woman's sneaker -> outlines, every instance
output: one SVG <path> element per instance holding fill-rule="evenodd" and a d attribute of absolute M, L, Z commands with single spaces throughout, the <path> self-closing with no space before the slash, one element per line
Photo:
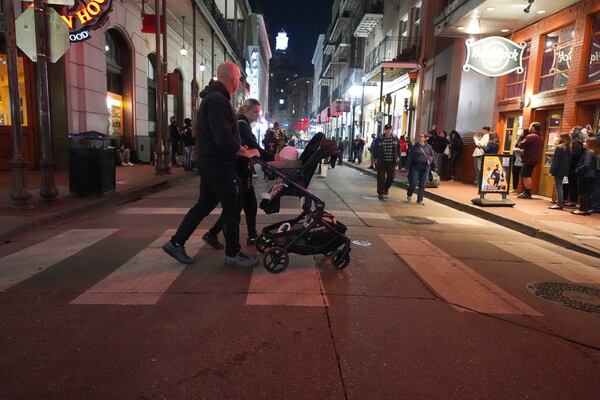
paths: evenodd
<path fill-rule="evenodd" d="M 254 246 L 256 243 L 257 236 L 248 236 L 246 242 L 247 245 L 250 246 Z"/>
<path fill-rule="evenodd" d="M 223 244 L 219 242 L 218 237 L 210 235 L 208 232 L 204 234 L 202 238 L 204 241 L 206 243 L 215 249 L 223 249 L 224 245 Z"/>
<path fill-rule="evenodd" d="M 234 257 L 225 256 L 225 262 L 224 260 L 225 265 L 233 267 L 250 268 L 256 266 L 258 262 L 258 258 L 251 258 L 239 251 Z"/>
<path fill-rule="evenodd" d="M 163 245 L 163 250 L 169 255 L 174 258 L 181 263 L 186 264 L 191 264 L 195 261 L 192 258 L 188 256 L 185 250 L 184 246 L 178 246 L 174 244 L 170 239 L 166 244 Z"/>

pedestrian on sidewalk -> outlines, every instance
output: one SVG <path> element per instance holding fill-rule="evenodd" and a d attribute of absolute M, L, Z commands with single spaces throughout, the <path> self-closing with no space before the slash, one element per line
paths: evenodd
<path fill-rule="evenodd" d="M 521 133 L 519 133 L 515 142 L 512 148 L 513 159 L 512 174 L 512 182 L 513 192 L 517 193 L 520 180 L 521 171 L 522 167 L 522 158 L 523 150 L 518 147 L 522 140 L 529 134 L 529 128 L 524 128 Z"/>
<path fill-rule="evenodd" d="M 564 197 L 568 199 L 565 203 L 565 207 L 576 207 L 579 200 L 579 188 L 578 175 L 575 171 L 584 152 L 584 140 L 581 126 L 574 126 L 571 131 L 571 139 L 570 152 L 571 156 L 569 168 L 568 182 L 568 189 Z"/>
<path fill-rule="evenodd" d="M 434 152 L 435 163 L 438 167 L 441 173 L 443 164 L 444 154 L 447 144 L 445 131 L 438 132 L 435 124 L 430 132 L 430 137 L 428 141 L 432 148 Z"/>
<path fill-rule="evenodd" d="M 474 182 L 477 187 L 480 183 L 479 180 L 481 176 L 482 162 L 482 157 L 484 153 L 484 150 L 488 143 L 489 139 L 490 127 L 485 126 L 477 133 L 473 133 L 473 140 L 475 147 L 472 155 L 474 164 L 475 177 Z"/>
<path fill-rule="evenodd" d="M 334 154 L 335 155 L 330 156 L 329 160 L 329 164 L 332 169 L 334 169 L 336 165 L 337 161 L 337 159 L 340 155 L 339 150 L 339 144 L 340 140 L 338 138 L 337 141 L 335 136 L 333 136 L 332 135 L 331 140 L 336 143 L 336 148 L 338 149 L 338 153 Z"/>
<path fill-rule="evenodd" d="M 489 141 L 487 146 L 485 146 L 484 150 L 484 154 L 491 154 L 493 155 L 498 154 L 500 148 L 498 135 L 494 132 L 491 132 L 489 136 Z"/>
<path fill-rule="evenodd" d="M 400 161 L 398 166 L 400 171 L 406 171 L 406 167 L 408 150 L 408 143 L 406 139 L 406 135 L 402 135 L 399 140 L 400 152 Z"/>
<path fill-rule="evenodd" d="M 426 141 L 426 134 L 421 132 L 418 136 L 418 142 L 414 144 L 408 154 L 407 165 L 408 170 L 409 186 L 407 193 L 407 201 L 411 203 L 413 194 L 418 185 L 417 200 L 417 204 L 424 205 L 424 193 L 430 170 L 435 171 L 437 167 L 435 164 L 434 152 L 430 145 Z"/>
<path fill-rule="evenodd" d="M 258 205 L 253 183 L 253 167 L 254 163 L 243 157 L 239 157 L 236 161 L 236 170 L 239 180 L 241 209 L 244 210 L 248 234 L 246 245 L 254 245 L 257 237 L 256 222 Z M 260 153 L 260 158 L 265 161 L 274 161 L 274 156 L 259 147 L 250 125 L 259 119 L 261 111 L 261 105 L 259 101 L 249 97 L 238 110 L 238 128 L 240 136 L 241 145 L 251 149 L 257 149 Z M 223 213 L 213 226 L 207 232 L 203 237 L 203 240 L 214 248 L 218 249 L 223 247 L 218 238 L 218 234 L 223 230 L 225 223 Z M 286 153 L 286 149 L 291 149 L 296 151 L 296 155 L 295 159 L 297 159 L 297 150 L 293 147 L 287 146 L 282 149 L 278 156 L 282 156 Z"/>
<path fill-rule="evenodd" d="M 198 201 L 187 213 L 172 238 L 163 246 L 163 250 L 178 261 L 185 264 L 192 264 L 194 260 L 185 251 L 185 244 L 202 220 L 214 210 L 218 203 L 221 203 L 226 246 L 225 253 L 225 264 L 238 267 L 254 267 L 258 262 L 256 258 L 251 258 L 240 251 L 239 236 L 240 210 L 238 179 L 236 172 L 236 156 L 250 158 L 259 156 L 259 151 L 255 149 L 248 149 L 240 145 L 240 139 L 234 111 L 231 105 L 231 96 L 237 89 L 241 73 L 237 65 L 231 62 L 225 62 L 217 67 L 217 80 L 212 80 L 200 94 L 202 101 L 198 110 L 197 141 L 195 150 L 198 154 L 200 177 L 200 187 Z"/>
<path fill-rule="evenodd" d="M 177 158 L 180 138 L 181 133 L 175 116 L 171 116 L 170 120 L 169 131 L 169 137 L 171 144 L 170 148 L 171 156 L 171 162 L 172 166 L 180 166 L 177 162 Z"/>
<path fill-rule="evenodd" d="M 450 158 L 449 162 L 450 174 L 450 179 L 451 181 L 455 179 L 456 168 L 456 164 L 460 155 L 462 151 L 463 144 L 462 139 L 460 135 L 455 129 L 450 132 L 450 140 L 449 138 L 450 146 Z"/>
<path fill-rule="evenodd" d="M 522 199 L 531 199 L 532 178 L 533 171 L 541 158 L 543 141 L 541 135 L 541 123 L 537 122 L 533 122 L 529 128 L 530 132 L 518 146 L 523 150 L 522 160 L 523 162 L 522 173 L 524 186 L 524 190 L 518 197 Z"/>
<path fill-rule="evenodd" d="M 585 143 L 585 149 L 576 168 L 576 172 L 578 176 L 579 184 L 579 192 L 581 200 L 579 210 L 573 210 L 572 213 L 578 215 L 591 215 L 593 211 L 592 204 L 592 192 L 598 192 L 598 188 L 593 188 L 592 185 L 598 185 L 597 182 L 596 175 L 600 173 L 599 168 L 600 170 L 600 150 L 597 137 L 589 137 Z"/>
<path fill-rule="evenodd" d="M 195 139 L 192 132 L 191 122 L 192 122 L 190 118 L 186 118 L 184 121 L 184 125 L 181 136 L 181 140 L 184 146 L 185 152 L 185 160 L 184 165 L 185 171 L 192 171 L 193 167 L 192 158 L 193 150 L 195 143 Z"/>
<path fill-rule="evenodd" d="M 360 134 L 354 139 L 353 144 L 353 155 L 352 162 L 357 162 L 359 166 L 362 165 L 365 142 Z"/>
<path fill-rule="evenodd" d="M 375 160 L 377 175 L 377 191 L 378 197 L 381 201 L 388 195 L 389 189 L 392 185 L 395 174 L 395 169 L 400 156 L 398 138 L 392 134 L 392 126 L 388 123 L 384 128 L 384 132 L 382 136 L 378 137 L 375 141 L 373 148 L 373 156 Z"/>
<path fill-rule="evenodd" d="M 562 133 L 560 136 L 556 145 L 550 168 L 550 175 L 554 177 L 554 181 L 557 195 L 557 203 L 548 207 L 551 209 L 562 210 L 564 205 L 563 180 L 567 177 L 569 172 L 570 154 L 569 152 L 571 137 L 569 133 Z"/>
<path fill-rule="evenodd" d="M 371 137 L 371 141 L 370 145 L 368 149 L 370 154 L 370 166 L 367 168 L 371 169 L 375 169 L 374 157 L 373 155 L 374 147 L 376 140 L 377 136 L 376 134 L 372 134 Z"/>
<path fill-rule="evenodd" d="M 342 155 L 339 159 L 339 165 L 342 165 L 343 158 L 346 156 L 347 152 L 349 153 L 350 149 L 349 148 L 349 143 L 347 139 L 343 139 L 342 143 L 342 147 L 343 151 L 342 150 Z M 348 160 L 350 157 L 348 153 L 348 155 Z"/>

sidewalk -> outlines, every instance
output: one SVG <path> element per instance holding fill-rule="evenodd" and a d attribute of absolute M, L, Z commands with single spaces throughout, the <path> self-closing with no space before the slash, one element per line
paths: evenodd
<path fill-rule="evenodd" d="M 6 241 L 29 230 L 58 223 L 65 218 L 80 215 L 105 206 L 113 205 L 137 199 L 148 193 L 165 189 L 180 181 L 197 177 L 195 172 L 185 172 L 183 168 L 171 168 L 172 175 L 155 176 L 155 167 L 151 165 L 137 164 L 130 167 L 116 167 L 116 191 L 102 196 L 75 196 L 69 193 L 69 175 L 67 171 L 55 172 L 55 183 L 59 192 L 58 200 L 53 203 L 46 203 L 41 200 L 38 193 L 41 182 L 41 175 L 39 171 L 27 171 L 27 185 L 32 196 L 33 210 L 16 210 L 12 208 L 9 195 L 12 188 L 12 179 L 10 171 L 0 172 L 0 237 L 0 241 Z"/>
<path fill-rule="evenodd" d="M 571 209 L 559 210 L 549 210 L 550 198 L 534 195 L 534 199 L 530 200 L 517 199 L 517 195 L 511 194 L 509 198 L 516 203 L 514 207 L 480 207 L 472 204 L 471 200 L 479 197 L 476 186 L 454 181 L 442 181 L 439 188 L 427 188 L 425 197 L 453 208 L 548 242 L 589 255 L 600 258 L 600 215 L 584 216 L 578 216 L 570 213 Z M 397 170 L 394 182 L 395 186 L 407 188 L 408 182 L 406 174 Z M 344 161 L 344 164 L 376 177 L 375 171 L 368 168 L 369 162 L 358 165 Z"/>

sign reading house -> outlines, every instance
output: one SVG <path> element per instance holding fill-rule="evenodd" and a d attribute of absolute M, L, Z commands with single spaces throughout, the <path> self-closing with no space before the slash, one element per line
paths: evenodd
<path fill-rule="evenodd" d="M 522 62 L 523 52 L 526 47 L 526 43 L 518 44 L 503 37 L 495 36 L 478 40 L 470 39 L 466 40 L 467 52 L 467 58 L 462 70 L 466 71 L 473 70 L 486 76 L 495 77 L 505 75 L 515 71 L 520 74 L 524 72 Z"/>
<path fill-rule="evenodd" d="M 73 6 L 69 7 L 64 15 L 60 15 L 69 28 L 70 33 L 69 38 L 71 42 L 79 42 L 84 41 L 90 38 L 90 31 L 97 29 L 105 23 L 113 6 L 113 0 L 76 0 Z"/>

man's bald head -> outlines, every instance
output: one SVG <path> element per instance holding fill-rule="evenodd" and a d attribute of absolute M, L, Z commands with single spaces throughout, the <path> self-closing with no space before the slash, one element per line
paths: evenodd
<path fill-rule="evenodd" d="M 237 89 L 239 81 L 241 74 L 239 67 L 235 63 L 227 61 L 218 66 L 217 71 L 217 80 L 223 84 L 230 94 L 233 94 Z"/>

